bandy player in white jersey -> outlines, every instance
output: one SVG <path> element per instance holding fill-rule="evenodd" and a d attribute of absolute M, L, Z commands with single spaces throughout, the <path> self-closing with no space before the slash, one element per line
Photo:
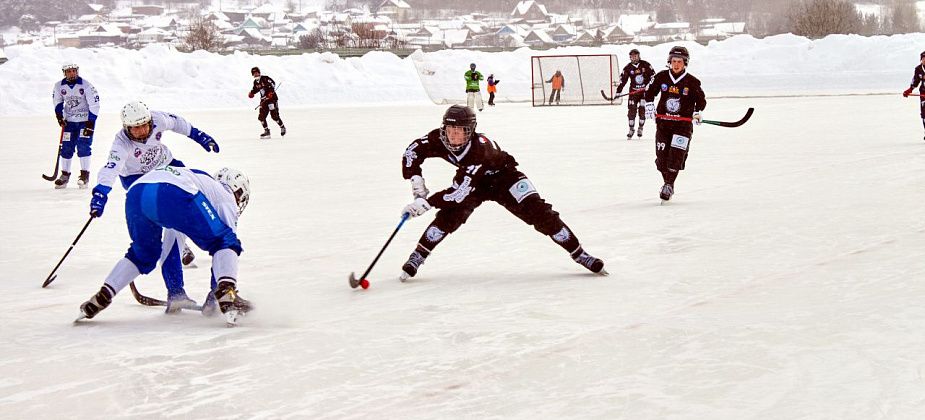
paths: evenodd
<path fill-rule="evenodd" d="M 218 152 L 219 148 L 215 140 L 209 135 L 194 127 L 187 120 L 173 114 L 149 110 L 145 104 L 139 101 L 127 103 L 123 108 L 121 115 L 123 127 L 116 135 L 107 163 L 99 171 L 97 184 L 94 188 L 91 200 L 91 215 L 98 217 L 102 215 L 108 197 L 117 176 L 126 190 L 140 177 L 156 168 L 171 165 L 177 167 L 184 166 L 182 162 L 175 159 L 169 149 L 161 140 L 165 131 L 172 131 L 190 137 L 208 151 Z M 163 251 L 161 257 L 161 268 L 168 291 L 168 312 L 175 312 L 185 307 L 195 306 L 195 302 L 186 295 L 183 284 L 180 249 L 183 249 L 182 263 L 190 264 L 194 256 L 184 244 L 185 238 L 170 229 L 165 234 Z"/>
<path fill-rule="evenodd" d="M 242 172 L 225 167 L 217 173 L 214 179 L 204 172 L 181 167 L 163 166 L 143 175 L 127 190 L 125 210 L 127 227 L 132 241 L 128 251 L 117 263 L 105 280 L 99 292 L 81 305 L 81 318 L 91 318 L 108 306 L 117 293 L 141 274 L 147 274 L 154 269 L 162 248 L 161 240 L 164 229 L 176 230 L 186 235 L 198 246 L 212 255 L 212 288 L 203 309 L 211 308 L 214 314 L 215 302 L 230 324 L 235 323 L 237 316 L 250 310 L 250 303 L 237 295 L 238 258 L 243 249 L 236 233 L 237 220 L 249 201 L 250 192 L 249 181 Z"/>
<path fill-rule="evenodd" d="M 62 130 L 59 157 L 62 170 L 60 177 L 55 182 L 55 189 L 65 189 L 71 176 L 71 163 L 75 150 L 80 161 L 80 174 L 78 178 L 78 185 L 81 189 L 86 188 L 89 183 L 89 168 L 91 160 L 91 149 L 96 119 L 100 111 L 100 97 L 95 87 L 87 80 L 79 76 L 78 72 L 79 68 L 76 64 L 65 64 L 62 68 L 65 78 L 54 84 L 53 93 L 54 110 L 58 123 Z"/>

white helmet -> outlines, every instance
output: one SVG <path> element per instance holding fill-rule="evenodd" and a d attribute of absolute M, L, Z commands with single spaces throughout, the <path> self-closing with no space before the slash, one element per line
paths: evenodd
<path fill-rule="evenodd" d="M 121 114 L 121 118 L 124 130 L 127 136 L 132 140 L 141 141 L 146 140 L 135 138 L 131 133 L 130 128 L 152 123 L 152 116 L 147 106 L 142 101 L 133 101 L 125 105 L 122 109 Z"/>
<path fill-rule="evenodd" d="M 62 70 L 63 72 L 71 69 L 78 70 L 79 68 L 77 64 L 71 63 L 67 63 L 69 64 L 65 64 L 62 66 Z"/>
<path fill-rule="evenodd" d="M 216 180 L 227 187 L 233 194 L 238 205 L 240 215 L 249 202 L 250 193 L 249 180 L 245 174 L 238 170 L 226 167 L 219 170 L 214 176 Z"/>

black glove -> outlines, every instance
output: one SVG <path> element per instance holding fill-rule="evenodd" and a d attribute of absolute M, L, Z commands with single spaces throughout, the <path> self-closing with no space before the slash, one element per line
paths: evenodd
<path fill-rule="evenodd" d="M 66 122 L 62 114 L 56 114 L 56 118 L 58 123 L 60 127 L 65 127 L 63 126 L 67 123 Z"/>
<path fill-rule="evenodd" d="M 94 121 L 89 121 L 89 120 L 85 122 L 85 126 L 81 134 L 82 137 L 91 137 L 94 131 L 95 123 Z"/>

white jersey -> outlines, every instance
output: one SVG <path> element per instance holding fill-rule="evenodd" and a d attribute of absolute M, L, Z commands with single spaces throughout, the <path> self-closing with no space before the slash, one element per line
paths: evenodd
<path fill-rule="evenodd" d="M 58 106 L 62 105 L 62 113 L 66 121 L 71 122 L 84 122 L 90 119 L 89 114 L 99 115 L 100 108 L 98 92 L 90 82 L 82 78 L 78 77 L 72 86 L 69 86 L 67 80 L 65 79 L 55 83 L 53 93 L 53 102 L 57 113 Z"/>
<path fill-rule="evenodd" d="M 160 141 L 164 131 L 170 130 L 186 136 L 190 136 L 192 126 L 184 118 L 171 114 L 158 111 L 151 111 L 153 127 L 149 136 L 143 143 L 131 140 L 124 129 L 119 131 L 115 138 L 107 163 L 99 170 L 97 183 L 111 188 L 117 176 L 128 176 L 144 174 L 156 168 L 170 164 L 173 160 L 172 152 Z"/>
<path fill-rule="evenodd" d="M 234 195 L 229 188 L 214 179 L 209 175 L 181 167 L 163 166 L 145 174 L 136 181 L 129 190 L 140 184 L 159 183 L 174 185 L 191 194 L 202 193 L 218 213 L 218 217 L 228 226 L 236 231 L 238 216 L 238 207 Z"/>

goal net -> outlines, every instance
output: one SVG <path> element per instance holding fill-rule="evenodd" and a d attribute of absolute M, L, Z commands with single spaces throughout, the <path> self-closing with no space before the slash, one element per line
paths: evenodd
<path fill-rule="evenodd" d="M 612 98 L 619 83 L 620 69 L 616 55 L 598 54 L 600 55 L 566 55 L 532 56 L 532 106 L 559 105 L 609 105 L 622 103 L 622 98 L 618 98 L 613 101 L 605 100 L 603 93 Z"/>

